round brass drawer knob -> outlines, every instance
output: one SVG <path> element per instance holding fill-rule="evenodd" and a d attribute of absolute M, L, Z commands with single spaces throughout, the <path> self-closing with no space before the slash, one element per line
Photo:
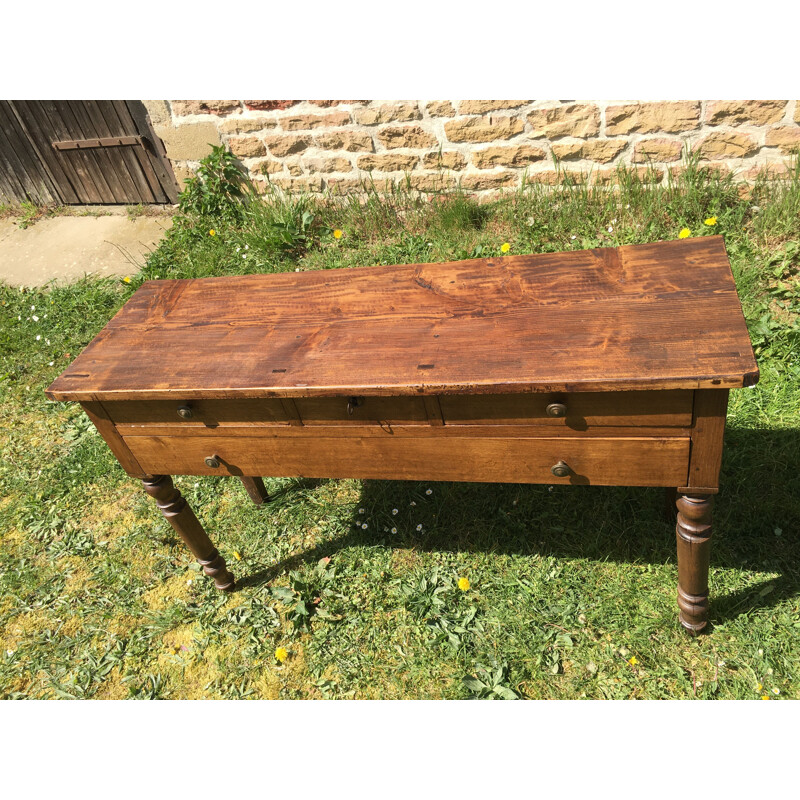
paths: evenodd
<path fill-rule="evenodd" d="M 178 408 L 177 412 L 179 416 L 183 419 L 191 419 L 193 416 L 193 412 L 190 406 L 185 405 Z"/>
<path fill-rule="evenodd" d="M 218 456 L 214 455 L 205 458 L 204 460 L 206 465 L 211 468 L 215 468 L 215 469 L 219 467 L 221 462 Z"/>
<path fill-rule="evenodd" d="M 551 472 L 554 476 L 562 478 L 567 477 L 570 473 L 570 468 L 562 459 L 557 463 L 551 467 Z"/>
<path fill-rule="evenodd" d="M 355 408 L 362 406 L 364 401 L 362 397 L 350 397 L 347 404 L 347 412 L 349 416 L 352 416 Z"/>
<path fill-rule="evenodd" d="M 546 406 L 546 412 L 547 416 L 557 418 L 565 417 L 567 410 L 566 405 L 559 403 L 552 403 Z"/>

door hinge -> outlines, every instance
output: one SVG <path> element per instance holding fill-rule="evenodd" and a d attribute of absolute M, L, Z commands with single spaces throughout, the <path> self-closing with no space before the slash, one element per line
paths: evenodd
<path fill-rule="evenodd" d="M 54 142 L 52 145 L 54 149 L 59 150 L 93 149 L 137 145 L 146 146 L 145 137 L 137 135 L 135 136 L 124 136 L 99 138 L 76 140 L 66 140 Z"/>

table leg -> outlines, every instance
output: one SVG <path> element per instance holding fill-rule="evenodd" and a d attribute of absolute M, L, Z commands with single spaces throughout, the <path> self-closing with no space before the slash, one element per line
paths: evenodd
<path fill-rule="evenodd" d="M 234 587 L 234 576 L 229 572 L 225 561 L 214 546 L 192 510 L 173 483 L 172 478 L 168 475 L 152 475 L 142 479 L 145 490 L 156 502 L 160 510 L 201 565 L 205 574 L 214 579 L 216 588 L 222 591 L 231 591 Z"/>
<path fill-rule="evenodd" d="M 667 521 L 674 521 L 676 514 L 676 504 L 678 496 L 678 492 L 676 488 L 667 487 L 664 491 L 664 516 Z"/>
<path fill-rule="evenodd" d="M 258 477 L 241 476 L 241 480 L 248 494 L 253 502 L 257 505 L 262 505 L 266 502 L 270 502 L 270 498 L 262 478 Z"/>
<path fill-rule="evenodd" d="M 678 603 L 680 610 L 680 622 L 690 633 L 697 633 L 706 627 L 708 612 L 708 577 L 710 542 L 712 531 L 711 518 L 713 495 L 687 495 L 679 495 L 676 503 L 678 511 L 676 531 L 679 579 L 678 584 Z"/>

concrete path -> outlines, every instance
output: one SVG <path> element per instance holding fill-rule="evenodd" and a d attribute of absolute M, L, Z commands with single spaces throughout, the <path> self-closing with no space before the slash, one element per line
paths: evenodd
<path fill-rule="evenodd" d="M 135 274 L 144 264 L 148 254 L 155 249 L 172 222 L 170 215 L 141 216 L 131 220 L 123 212 L 105 216 L 57 216 L 37 221 L 25 229 L 20 229 L 18 219 L 0 219 L 0 281 L 15 286 L 42 286 L 52 281 L 60 284 L 76 280 L 88 273 L 100 276 L 122 276 Z"/>

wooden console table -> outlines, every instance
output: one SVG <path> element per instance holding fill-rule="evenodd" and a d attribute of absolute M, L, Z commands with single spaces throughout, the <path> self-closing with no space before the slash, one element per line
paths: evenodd
<path fill-rule="evenodd" d="M 256 504 L 268 500 L 261 476 L 656 486 L 677 489 L 678 602 L 682 624 L 693 633 L 706 626 L 712 498 L 717 493 L 729 388 L 756 384 L 758 372 L 722 238 L 716 236 L 644 245 L 550 254 L 342 270 L 146 282 L 47 391 L 48 398 L 80 402 L 128 474 L 141 478 L 148 493 L 221 591 L 234 588 L 234 577 L 170 478 L 175 474 L 240 476 Z"/>

